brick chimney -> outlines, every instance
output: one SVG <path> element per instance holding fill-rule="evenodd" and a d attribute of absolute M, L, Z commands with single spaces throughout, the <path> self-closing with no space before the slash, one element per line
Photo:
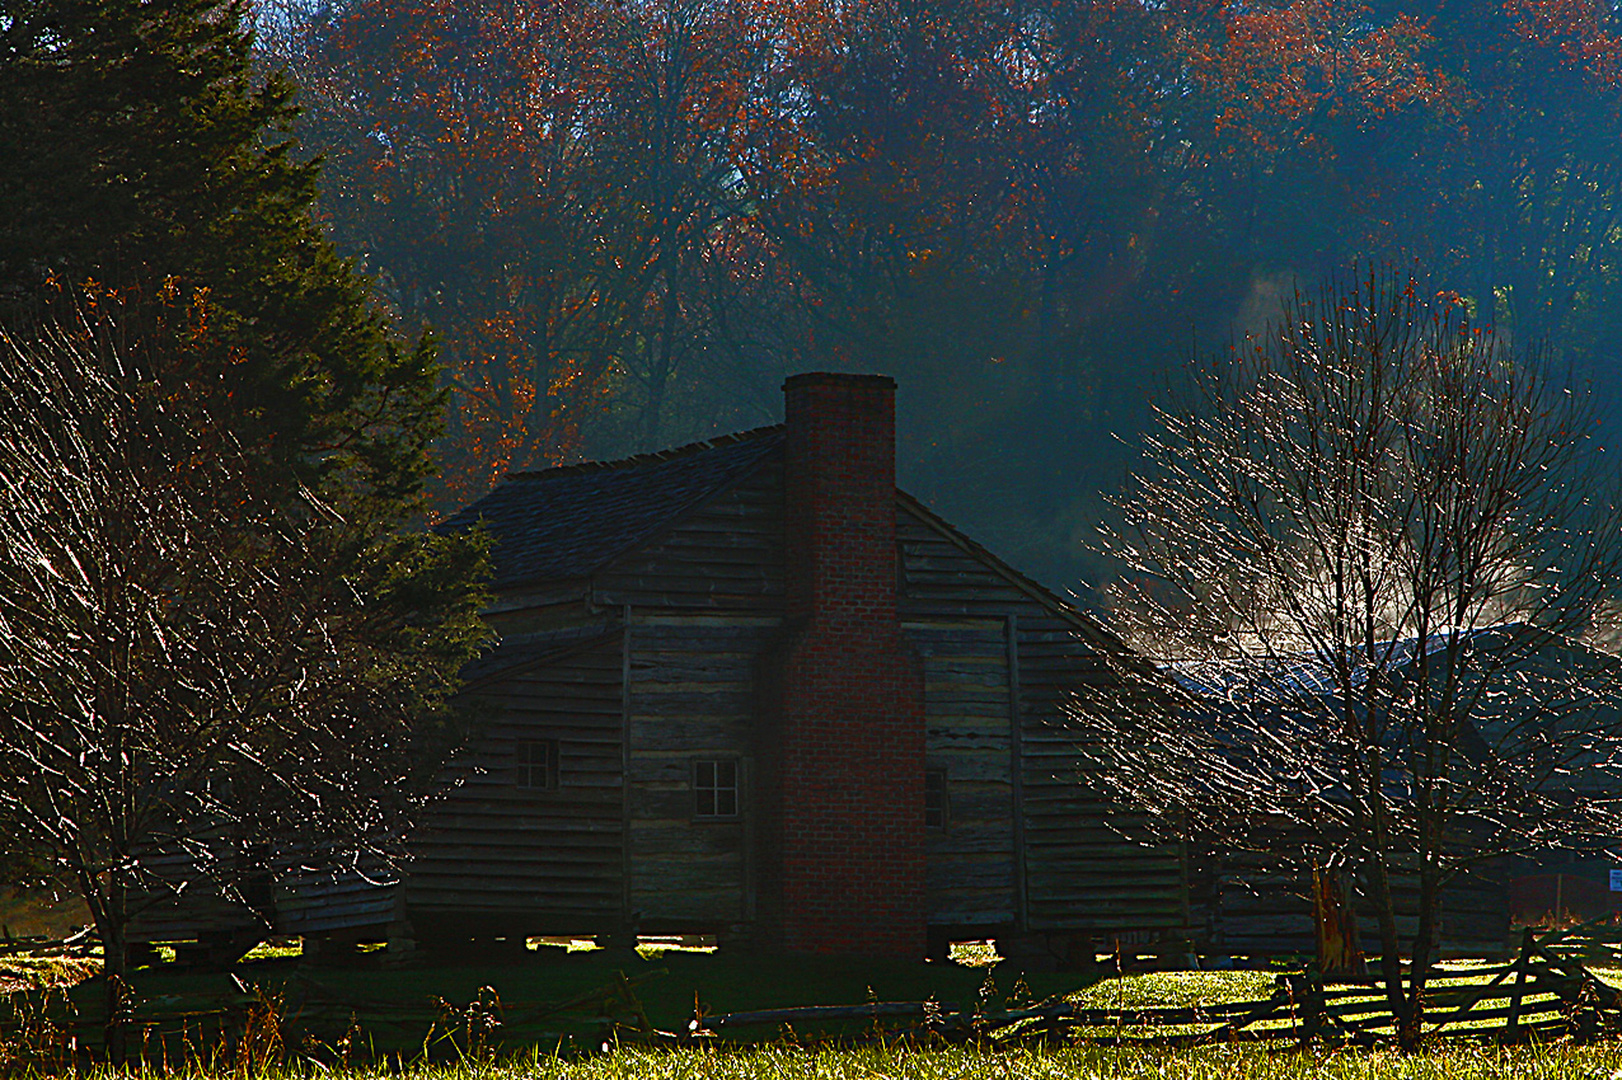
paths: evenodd
<path fill-rule="evenodd" d="M 815 373 L 786 380 L 785 544 L 787 637 L 775 661 L 775 733 L 762 756 L 771 778 L 765 914 L 773 944 L 788 952 L 921 958 L 925 949 L 924 719 L 922 665 L 901 632 L 897 608 L 894 381 L 887 377 Z"/>

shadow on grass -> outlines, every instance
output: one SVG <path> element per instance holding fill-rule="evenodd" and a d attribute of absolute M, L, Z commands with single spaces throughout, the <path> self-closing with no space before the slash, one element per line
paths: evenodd
<path fill-rule="evenodd" d="M 810 1005 L 859 1005 L 873 1001 L 935 1001 L 946 1009 L 998 1009 L 1084 989 L 1098 977 L 1077 973 L 1026 972 L 1008 960 L 989 968 L 950 963 L 766 957 L 758 954 L 671 949 L 642 955 L 626 951 L 571 951 L 543 945 L 515 963 L 357 968 L 309 966 L 293 958 L 268 958 L 241 963 L 228 973 L 184 972 L 165 964 L 138 970 L 132 980 L 137 1019 L 190 1014 L 195 1038 L 207 1043 L 207 1016 L 217 1013 L 219 1026 L 249 998 L 277 1001 L 289 1049 L 328 1048 L 328 1056 L 458 1056 L 476 1042 L 481 1049 L 510 1053 L 527 1047 L 595 1049 L 638 1008 L 658 1031 L 685 1032 L 697 1002 L 707 1015 Z M 93 1041 L 103 993 L 99 976 L 73 988 L 81 1028 Z M 727 1034 L 727 1041 L 750 1042 L 782 1038 L 781 1028 L 762 1026 Z M 870 1024 L 845 1022 L 820 1031 L 796 1030 L 800 1039 L 862 1030 Z M 607 998 L 562 1013 L 548 1006 L 590 996 L 603 988 Z M 633 985 L 634 1010 L 619 987 L 622 974 Z M 211 1036 L 229 1043 L 228 1031 Z"/>

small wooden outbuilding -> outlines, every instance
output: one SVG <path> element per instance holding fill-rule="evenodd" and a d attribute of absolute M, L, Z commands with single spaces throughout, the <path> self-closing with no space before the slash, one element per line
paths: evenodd
<path fill-rule="evenodd" d="M 1603 746 L 1622 726 L 1617 659 L 1584 644 L 1513 623 L 1384 642 L 1375 650 L 1383 677 L 1391 680 L 1450 679 L 1469 689 L 1453 691 L 1469 704 L 1449 753 L 1458 778 L 1482 777 L 1500 761 L 1526 764 L 1524 776 L 1542 780 L 1532 791 L 1552 816 L 1562 800 L 1616 800 L 1618 784 L 1606 753 L 1579 751 L 1585 731 L 1604 732 Z M 1315 945 L 1314 869 L 1302 856 L 1306 848 L 1350 844 L 1304 820 L 1245 822 L 1251 836 L 1244 849 L 1194 842 L 1190 857 L 1191 920 L 1206 951 L 1251 956 L 1312 955 Z M 1614 828 L 1604 833 L 1566 835 L 1559 850 L 1532 849 L 1481 859 L 1446 883 L 1440 902 L 1437 953 L 1443 959 L 1505 956 L 1517 940 L 1511 922 L 1555 921 L 1610 911 L 1608 870 L 1619 841 Z M 1333 678 L 1318 660 L 1306 655 L 1265 660 L 1245 659 L 1167 665 L 1166 670 L 1189 696 L 1185 722 L 1206 725 L 1225 715 L 1244 715 L 1259 728 L 1270 728 L 1292 710 L 1313 717 L 1338 717 L 1346 710 Z M 1393 904 L 1400 939 L 1410 941 L 1418 925 L 1419 883 L 1414 856 L 1393 859 Z M 1342 892 L 1366 946 L 1378 941 L 1374 912 L 1353 875 L 1343 874 Z M 1492 824 L 1473 839 L 1460 828 L 1459 849 L 1509 849 Z M 1499 767 L 1501 793 L 1514 792 L 1517 775 Z M 1437 659 L 1423 669 L 1416 657 L 1454 651 L 1458 661 Z M 1403 799 L 1400 774 L 1390 782 L 1390 799 Z M 1389 745 L 1399 750 L 1406 733 L 1393 727 Z M 1563 896 L 1568 882 L 1575 887 L 1569 904 Z"/>

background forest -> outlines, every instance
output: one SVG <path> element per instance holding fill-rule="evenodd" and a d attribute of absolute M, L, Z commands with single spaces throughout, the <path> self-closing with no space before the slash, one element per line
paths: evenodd
<path fill-rule="evenodd" d="M 1270 318 L 1283 294 L 1361 261 L 1416 262 L 1508 341 L 1538 345 L 1609 400 L 1622 382 L 1622 14 L 1596 0 L 1236 3 L 1217 0 L 404 0 L 260 0 L 260 59 L 289 68 L 301 89 L 300 141 L 324 159 L 320 204 L 337 246 L 375 276 L 403 331 L 432 326 L 454 387 L 437 502 L 442 511 L 480 495 L 508 469 L 633 453 L 775 421 L 783 374 L 811 368 L 879 369 L 901 380 L 901 483 L 1024 569 L 1052 585 L 1082 589 L 1105 570 L 1086 547 L 1157 395 L 1180 362 Z"/>

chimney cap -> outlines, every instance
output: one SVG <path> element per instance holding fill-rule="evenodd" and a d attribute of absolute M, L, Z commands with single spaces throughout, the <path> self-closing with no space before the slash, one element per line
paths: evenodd
<path fill-rule="evenodd" d="M 854 388 L 895 390 L 897 384 L 892 377 L 884 375 L 829 372 L 806 372 L 789 376 L 784 382 L 782 391 L 787 392 L 810 385 L 847 386 Z"/>

